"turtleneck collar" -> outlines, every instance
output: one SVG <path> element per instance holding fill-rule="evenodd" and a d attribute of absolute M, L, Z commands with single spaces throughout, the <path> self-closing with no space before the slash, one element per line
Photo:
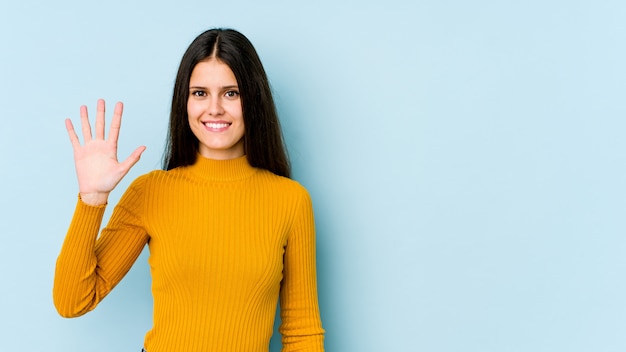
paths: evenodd
<path fill-rule="evenodd" d="M 197 176 L 207 180 L 218 181 L 232 181 L 241 180 L 250 177 L 258 170 L 249 164 L 246 156 L 245 155 L 238 158 L 226 160 L 221 160 L 209 159 L 199 154 L 198 153 L 196 161 L 193 165 L 189 166 L 189 170 Z"/>

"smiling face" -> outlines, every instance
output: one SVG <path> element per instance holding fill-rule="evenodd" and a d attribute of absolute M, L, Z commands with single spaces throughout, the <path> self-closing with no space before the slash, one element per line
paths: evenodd
<path fill-rule="evenodd" d="M 245 155 L 243 137 L 245 130 L 240 95 L 236 79 L 231 69 L 224 63 L 213 58 L 206 61 L 199 62 L 194 68 L 191 75 L 189 87 L 189 96 L 187 104 L 187 110 L 190 128 L 199 141 L 199 153 L 206 158 L 223 160 L 236 158 Z"/>

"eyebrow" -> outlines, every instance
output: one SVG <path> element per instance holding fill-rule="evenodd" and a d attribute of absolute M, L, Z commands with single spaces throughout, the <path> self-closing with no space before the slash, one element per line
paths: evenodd
<path fill-rule="evenodd" d="M 238 89 L 238 86 L 236 85 L 230 85 L 226 86 L 218 87 L 221 89 L 219 90 L 234 89 Z M 203 86 L 190 86 L 189 89 L 204 89 L 206 90 L 207 88 Z"/>

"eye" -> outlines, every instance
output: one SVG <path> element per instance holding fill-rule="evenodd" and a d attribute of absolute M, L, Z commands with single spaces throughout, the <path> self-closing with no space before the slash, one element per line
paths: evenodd
<path fill-rule="evenodd" d="M 239 92 L 238 92 L 234 90 L 230 90 L 225 93 L 225 95 L 226 97 L 231 98 L 235 98 L 239 96 Z"/>
<path fill-rule="evenodd" d="M 206 96 L 206 92 L 202 90 L 192 90 L 191 95 L 193 96 L 200 97 L 204 97 Z"/>

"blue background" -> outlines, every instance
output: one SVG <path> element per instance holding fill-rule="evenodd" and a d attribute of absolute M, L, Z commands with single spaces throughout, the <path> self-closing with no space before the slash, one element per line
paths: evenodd
<path fill-rule="evenodd" d="M 272 1 L 205 2 L 127 1 L 4 1 L 0 4 L 0 188 L 0 351 L 138 351 L 151 324 L 150 282 L 146 250 L 126 278 L 94 312 L 77 319 L 61 319 L 52 306 L 51 292 L 55 261 L 74 208 L 77 192 L 71 149 L 62 121 L 69 116 L 78 122 L 78 107 L 86 103 L 93 111 L 97 98 L 126 103 L 120 146 L 121 158 L 143 143 L 149 149 L 110 199 L 114 204 L 132 179 L 160 166 L 173 83 L 179 60 L 190 41 L 203 30 L 217 26 L 235 27 L 249 37 L 258 50 L 273 85 L 297 180 L 308 188 L 314 200 L 318 230 L 318 261 L 320 300 L 329 351 L 626 351 L 625 161 L 626 3 L 622 1 L 397 1 Z M 274 338 L 271 351 L 280 351 Z"/>

